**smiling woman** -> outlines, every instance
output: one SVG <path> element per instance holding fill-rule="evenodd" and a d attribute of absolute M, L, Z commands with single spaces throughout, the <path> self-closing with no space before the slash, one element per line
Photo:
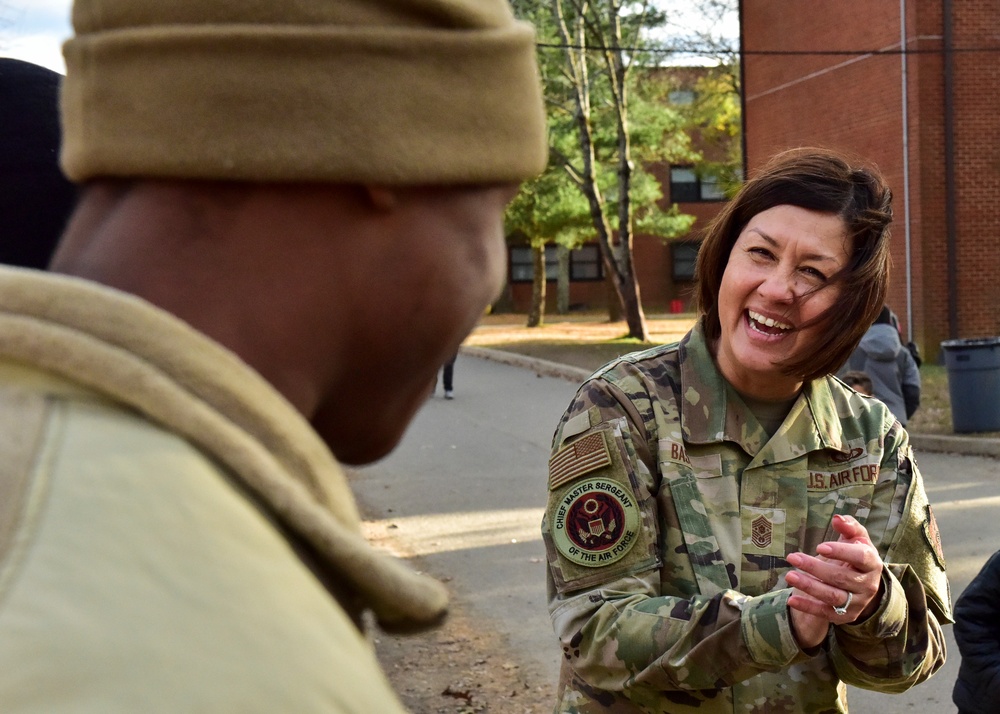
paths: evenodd
<path fill-rule="evenodd" d="M 722 333 L 720 291 L 729 265 L 752 235 L 763 244 L 763 249 L 773 253 L 779 238 L 793 236 L 807 240 L 810 263 L 801 264 L 796 278 L 803 299 L 815 292 L 828 292 L 833 285 L 837 292 L 831 303 L 812 318 L 826 329 L 803 352 L 787 353 L 778 364 L 785 373 L 808 380 L 834 372 L 842 365 L 882 307 L 889 280 L 889 224 L 892 218 L 891 193 L 883 178 L 871 168 L 852 166 L 836 154 L 815 150 L 800 150 L 778 155 L 729 202 L 709 229 L 698 258 L 698 301 L 705 318 L 706 337 L 715 342 Z M 766 232 L 770 224 L 798 221 L 777 237 Z M 800 330 L 807 326 L 802 323 L 793 326 Z M 779 216 L 772 210 L 781 207 Z M 768 226 L 756 225 L 767 220 Z"/>
<path fill-rule="evenodd" d="M 845 221 L 836 215 L 811 211 L 791 205 L 779 205 L 766 210 L 753 217 L 739 235 L 724 272 L 717 300 L 721 330 L 715 353 L 718 367 L 727 380 L 740 392 L 767 399 L 791 398 L 801 389 L 802 378 L 795 374 L 787 375 L 779 368 L 783 361 L 794 361 L 809 351 L 824 329 L 824 317 L 840 293 L 840 283 L 831 279 L 843 270 L 849 258 Z"/>
<path fill-rule="evenodd" d="M 847 712 L 845 683 L 882 692 L 900 692 L 928 678 L 945 661 L 941 624 L 951 621 L 951 604 L 937 530 L 905 431 L 882 403 L 857 393 L 830 375 L 844 361 L 882 305 L 888 279 L 890 191 L 879 173 L 824 150 L 800 150 L 780 155 L 747 182 L 710 227 L 697 261 L 700 320 L 680 342 L 625 356 L 603 367 L 581 387 L 556 430 L 549 472 L 549 500 L 542 527 L 549 563 L 550 614 L 564 654 L 557 711 L 669 712 L 699 714 L 746 711 Z"/>

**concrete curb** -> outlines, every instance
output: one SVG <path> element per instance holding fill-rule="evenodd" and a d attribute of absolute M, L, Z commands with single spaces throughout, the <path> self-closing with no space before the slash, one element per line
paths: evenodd
<path fill-rule="evenodd" d="M 924 434 L 916 434 L 910 433 L 910 441 L 915 451 L 939 452 L 1000 458 L 1000 439 L 946 435 Z"/>
<path fill-rule="evenodd" d="M 568 381 L 581 383 L 594 373 L 585 369 L 504 351 L 472 346 L 462 346 L 459 351 L 465 355 L 493 361 L 530 370 L 541 376 L 546 376 L 560 378 Z"/>
<path fill-rule="evenodd" d="M 538 375 L 559 378 L 573 382 L 581 383 L 594 373 L 589 370 L 496 349 L 471 346 L 462 346 L 459 351 L 464 355 L 489 360 L 533 371 Z M 952 453 L 966 455 L 1000 458 L 1000 439 L 948 435 L 918 434 L 910 433 L 910 441 L 916 451 Z"/>

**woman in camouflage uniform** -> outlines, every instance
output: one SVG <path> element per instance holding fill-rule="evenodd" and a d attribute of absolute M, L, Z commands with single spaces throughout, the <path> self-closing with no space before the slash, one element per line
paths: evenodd
<path fill-rule="evenodd" d="M 845 683 L 885 692 L 900 692 L 930 677 L 946 658 L 941 624 L 951 621 L 951 601 L 937 529 L 905 430 L 880 401 L 858 394 L 831 376 L 852 351 L 884 302 L 888 281 L 891 193 L 880 175 L 823 150 L 799 150 L 778 156 L 740 190 L 709 229 L 698 259 L 699 322 L 681 342 L 627 355 L 602 368 L 583 385 L 556 430 L 549 472 L 549 502 L 542 529 L 548 553 L 550 614 L 564 653 L 557 711 L 706 713 L 847 712 Z"/>

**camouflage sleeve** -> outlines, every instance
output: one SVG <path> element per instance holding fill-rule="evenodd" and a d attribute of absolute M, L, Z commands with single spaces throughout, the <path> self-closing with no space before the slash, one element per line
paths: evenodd
<path fill-rule="evenodd" d="M 786 589 L 751 598 L 729 588 L 713 595 L 699 595 L 693 582 L 688 596 L 661 595 L 662 570 L 671 570 L 658 553 L 659 525 L 655 496 L 659 478 L 655 464 L 655 435 L 649 435 L 641 417 L 648 405 L 636 403 L 614 387 L 597 379 L 585 384 L 557 428 L 549 474 L 549 502 L 542 528 L 548 556 L 550 615 L 566 659 L 578 679 L 595 689 L 621 693 L 635 704 L 647 701 L 662 706 L 664 693 L 672 691 L 689 702 L 716 697 L 718 690 L 766 671 L 776 672 L 807 658 L 796 643 L 789 621 Z"/>
<path fill-rule="evenodd" d="M 938 530 L 905 430 L 896 422 L 888 431 L 881 468 L 895 470 L 895 478 L 883 481 L 876 490 L 867 528 L 885 563 L 883 574 L 883 596 L 879 609 L 863 622 L 833 628 L 830 644 L 831 659 L 840 679 L 857 687 L 891 693 L 901 692 L 925 680 L 941 667 L 945 660 L 945 643 L 941 625 L 952 622 L 951 597 Z"/>

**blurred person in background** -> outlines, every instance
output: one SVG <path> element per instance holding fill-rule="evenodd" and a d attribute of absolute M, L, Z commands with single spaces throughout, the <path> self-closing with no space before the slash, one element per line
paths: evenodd
<path fill-rule="evenodd" d="M 871 327 L 866 331 L 857 347 L 840 370 L 841 375 L 851 371 L 864 371 L 872 381 L 872 395 L 884 402 L 904 427 L 920 405 L 921 383 L 918 366 L 911 352 L 901 341 L 898 327 L 893 325 L 892 313 L 888 306 L 883 306 Z"/>
<path fill-rule="evenodd" d="M 845 373 L 842 378 L 845 383 L 860 393 L 868 396 L 872 396 L 873 392 L 872 380 L 865 372 L 857 370 L 852 370 Z"/>
<path fill-rule="evenodd" d="M 454 399 L 454 366 L 457 359 L 457 353 L 446 362 L 442 368 L 443 397 L 447 400 Z"/>

